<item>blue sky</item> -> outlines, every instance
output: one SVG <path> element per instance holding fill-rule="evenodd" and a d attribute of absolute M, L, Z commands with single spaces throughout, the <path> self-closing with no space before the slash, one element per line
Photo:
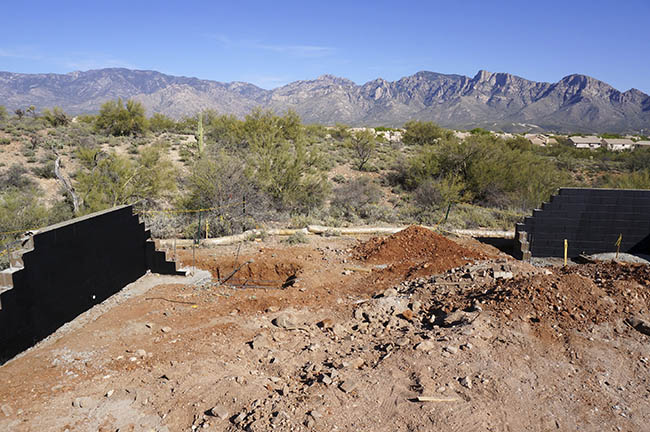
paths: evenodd
<path fill-rule="evenodd" d="M 650 0 L 478 1 L 304 1 L 144 1 L 71 1 L 5 1 L 0 12 L 0 70 L 29 73 L 53 72 L 58 73 L 107 67 L 121 67 L 156 70 L 164 73 L 224 81 L 248 81 L 265 88 L 273 88 L 298 79 L 311 79 L 326 73 L 342 76 L 361 83 L 380 77 L 395 80 L 422 70 L 473 76 L 480 68 L 495 72 L 508 72 L 533 80 L 554 82 L 571 73 L 581 73 L 603 80 L 622 91 L 634 87 L 650 94 Z"/>

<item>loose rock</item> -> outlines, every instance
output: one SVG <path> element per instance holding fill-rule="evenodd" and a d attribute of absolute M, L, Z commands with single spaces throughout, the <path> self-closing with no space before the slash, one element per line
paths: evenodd
<path fill-rule="evenodd" d="M 282 313 L 284 314 L 281 314 L 272 321 L 274 325 L 275 325 L 280 328 L 287 329 L 296 327 L 295 319 L 292 315 L 287 313 Z"/>
<path fill-rule="evenodd" d="M 346 379 L 348 380 L 343 381 L 339 386 L 340 389 L 346 393 L 349 393 L 353 391 L 357 388 L 358 384 L 355 380 L 350 379 Z"/>
<path fill-rule="evenodd" d="M 436 346 L 435 342 L 431 340 L 427 340 L 422 342 L 421 342 L 415 346 L 415 349 L 419 351 L 423 351 L 427 352 L 433 350 Z"/>
<path fill-rule="evenodd" d="M 209 414 L 214 417 L 216 417 L 222 420 L 224 420 L 229 417 L 228 416 L 229 413 L 227 408 L 225 406 L 221 405 L 217 405 L 215 406 L 209 410 Z"/>

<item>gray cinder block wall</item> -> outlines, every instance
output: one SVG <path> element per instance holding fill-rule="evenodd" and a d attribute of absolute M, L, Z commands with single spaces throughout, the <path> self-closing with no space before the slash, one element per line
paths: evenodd
<path fill-rule="evenodd" d="M 522 259 L 533 257 L 564 257 L 564 239 L 568 239 L 568 257 L 575 257 L 581 254 L 591 254 L 616 251 L 616 242 L 622 234 L 620 251 L 628 253 L 650 255 L 650 190 L 593 189 L 577 188 L 561 188 L 557 195 L 553 196 L 522 223 L 516 225 L 515 242 L 515 255 Z"/>
<path fill-rule="evenodd" d="M 120 290 L 146 273 L 148 269 L 155 273 L 178 274 L 175 263 L 166 261 L 165 253 L 157 251 L 148 231 L 133 212 L 131 206 L 123 206 L 78 218 L 42 229 L 23 243 L 22 258 L 18 260 L 22 267 L 4 270 L 0 274 L 0 364 L 53 332 L 59 327 Z"/>

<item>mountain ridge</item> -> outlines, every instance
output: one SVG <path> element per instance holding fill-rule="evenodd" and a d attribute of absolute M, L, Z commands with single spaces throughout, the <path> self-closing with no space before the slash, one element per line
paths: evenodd
<path fill-rule="evenodd" d="M 399 126 L 409 120 L 434 121 L 445 127 L 463 128 L 480 127 L 513 131 L 535 129 L 565 132 L 647 132 L 650 128 L 650 96 L 635 88 L 622 92 L 602 81 L 583 74 L 570 74 L 554 83 L 532 81 L 509 73 L 480 70 L 473 77 L 424 71 L 392 81 L 378 78 L 359 85 L 346 78 L 325 74 L 314 79 L 297 81 L 269 90 L 242 81 L 222 82 L 191 77 L 170 75 L 151 70 L 135 70 L 123 68 L 107 68 L 61 74 L 27 74 L 0 72 L 0 104 L 11 110 L 31 105 L 41 108 L 59 106 L 72 115 L 97 112 L 104 101 L 119 97 L 136 99 L 143 103 L 149 115 L 158 112 L 178 118 L 206 109 L 213 109 L 221 113 L 243 116 L 258 106 L 280 112 L 293 108 L 307 123 Z"/>

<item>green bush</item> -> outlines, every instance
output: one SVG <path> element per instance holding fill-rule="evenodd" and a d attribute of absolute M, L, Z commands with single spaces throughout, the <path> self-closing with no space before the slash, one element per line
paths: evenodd
<path fill-rule="evenodd" d="M 624 173 L 617 175 L 612 175 L 604 177 L 603 186 L 605 187 L 625 189 L 650 189 L 650 168 L 629 173 Z"/>
<path fill-rule="evenodd" d="M 141 150 L 137 159 L 133 161 L 126 157 L 114 153 L 104 154 L 97 149 L 79 148 L 77 154 L 83 167 L 76 175 L 76 188 L 83 203 L 83 212 L 88 213 L 124 204 L 133 204 L 137 203 L 151 206 L 153 201 L 174 191 L 176 186 L 175 179 L 175 169 L 159 150 L 155 147 L 146 147 Z"/>
<path fill-rule="evenodd" d="M 43 164 L 39 166 L 33 167 L 31 170 L 33 174 L 39 177 L 47 179 L 56 178 L 55 171 L 55 161 L 48 161 Z"/>
<path fill-rule="evenodd" d="M 48 224 L 48 215 L 47 210 L 43 205 L 39 203 L 36 197 L 37 195 L 34 190 L 22 190 L 15 188 L 4 190 L 0 195 L 0 232 L 12 232 L 40 228 Z M 0 235 L 0 244 L 5 244 L 15 238 L 18 237 L 19 233 L 12 234 Z"/>
<path fill-rule="evenodd" d="M 125 105 L 120 97 L 117 101 L 109 101 L 103 104 L 97 117 L 94 124 L 96 131 L 106 134 L 116 136 L 136 135 L 144 133 L 148 126 L 143 105 L 139 102 L 132 100 L 128 100 Z"/>
<path fill-rule="evenodd" d="M 176 130 L 177 125 L 174 120 L 160 113 L 154 113 L 149 120 L 149 127 L 152 132 L 160 133 L 161 132 L 170 132 Z"/>
<path fill-rule="evenodd" d="M 68 115 L 59 107 L 54 107 L 51 111 L 48 109 L 44 109 L 42 113 L 43 118 L 48 122 L 50 126 L 55 127 L 68 125 L 71 121 Z"/>
<path fill-rule="evenodd" d="M 414 192 L 415 201 L 422 207 L 429 210 L 435 210 L 445 208 L 451 203 L 455 203 L 465 201 L 463 194 L 466 186 L 462 180 L 457 176 L 450 175 L 442 178 L 427 179 L 420 184 Z"/>
<path fill-rule="evenodd" d="M 291 111 L 283 116 L 278 116 L 270 111 L 255 110 L 247 116 L 243 125 L 244 131 L 244 141 L 247 148 L 247 174 L 263 192 L 269 195 L 277 210 L 292 213 L 306 213 L 322 205 L 329 191 L 329 186 L 323 167 L 322 159 L 316 148 L 307 149 L 303 128 L 297 115 Z"/>
<path fill-rule="evenodd" d="M 283 242 L 290 245 L 303 244 L 308 243 L 309 241 L 306 235 L 302 231 L 298 231 L 284 239 Z"/>
<path fill-rule="evenodd" d="M 24 190 L 32 187 L 35 185 L 34 181 L 27 176 L 28 172 L 26 168 L 17 164 L 13 164 L 6 172 L 0 176 L 0 190 L 6 190 L 11 188 Z"/>
<path fill-rule="evenodd" d="M 524 209 L 529 209 L 538 205 L 558 187 L 569 183 L 569 174 L 558 169 L 553 160 L 537 155 L 530 151 L 513 148 L 500 139 L 485 135 L 471 135 L 462 144 L 455 140 L 444 140 L 435 145 L 425 146 L 406 163 L 398 167 L 391 179 L 412 192 L 428 181 L 439 179 L 454 179 L 452 184 L 464 186 L 455 192 L 461 201 L 490 206 L 506 207 L 513 206 Z"/>
<path fill-rule="evenodd" d="M 355 165 L 357 169 L 361 171 L 375 153 L 376 151 L 376 138 L 373 132 L 368 130 L 359 130 L 361 131 L 356 131 L 346 140 L 346 144 L 354 153 L 356 161 Z"/>
<path fill-rule="evenodd" d="M 405 132 L 402 141 L 408 145 L 431 145 L 442 139 L 451 139 L 453 136 L 453 132 L 445 129 L 432 122 L 410 121 L 404 124 Z"/>

